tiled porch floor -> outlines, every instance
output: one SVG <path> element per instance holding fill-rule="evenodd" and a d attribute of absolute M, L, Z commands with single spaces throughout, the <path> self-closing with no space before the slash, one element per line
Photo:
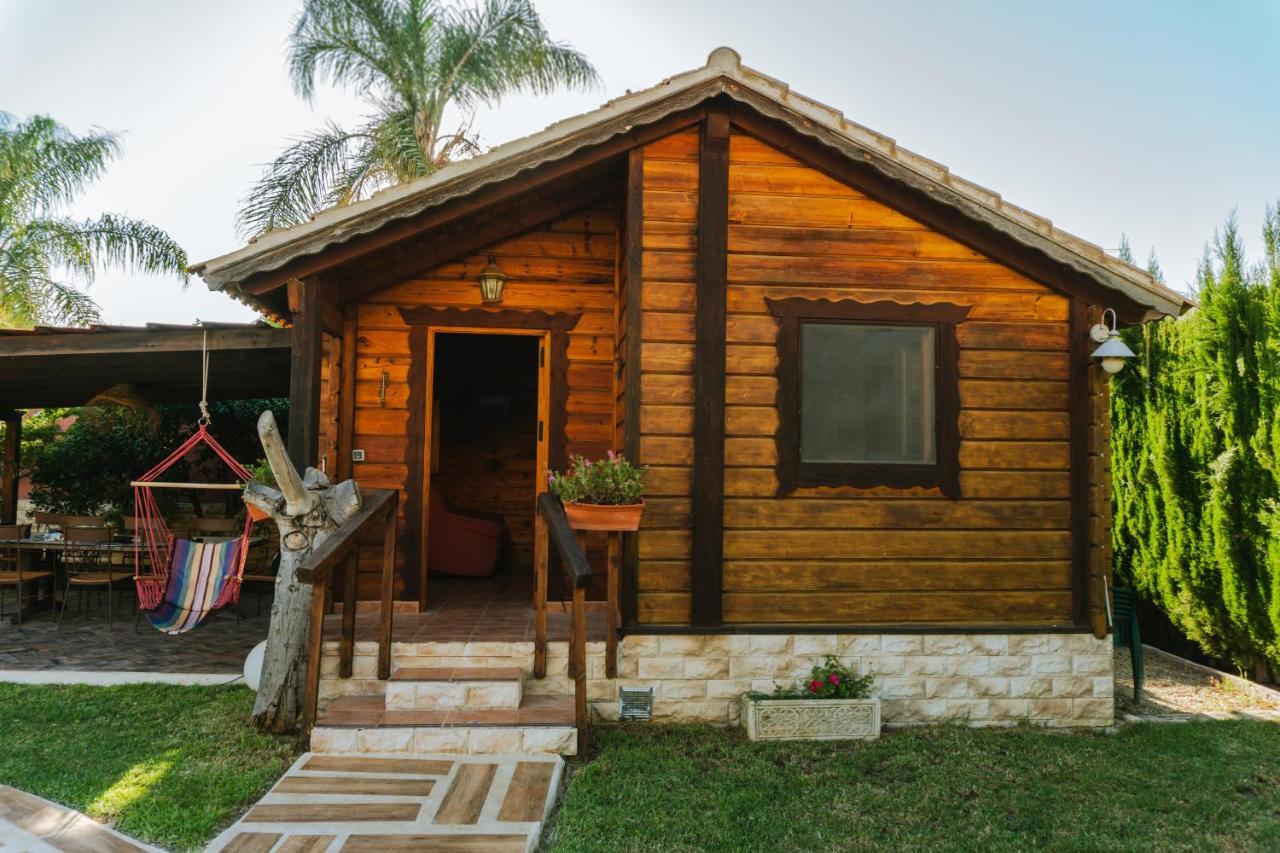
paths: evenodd
<path fill-rule="evenodd" d="M 6 617 L 0 621 L 0 670 L 67 670 L 229 674 L 241 673 L 246 654 L 267 635 L 271 597 L 265 596 L 259 616 L 257 594 L 249 591 L 243 601 L 243 621 L 237 623 L 235 610 L 224 610 L 193 632 L 175 637 L 161 634 L 144 621 L 135 629 L 128 603 L 121 607 L 113 626 L 108 629 L 105 603 L 91 607 L 85 617 L 69 611 L 60 631 L 48 612 L 24 622 L 21 633 Z M 500 578 L 490 579 L 430 579 L 427 612 L 396 612 L 392 639 L 401 642 L 533 641 L 534 617 L 528 585 Z M 569 634 L 569 614 L 554 611 L 559 603 L 553 602 L 548 617 L 548 635 L 552 641 L 567 641 Z M 361 612 L 357 618 L 357 640 L 376 641 L 378 620 L 373 612 Z M 605 612 L 598 608 L 587 611 L 588 640 L 602 640 L 605 632 Z M 325 639 L 336 639 L 340 626 L 340 614 L 325 617 Z"/>
<path fill-rule="evenodd" d="M 396 613 L 393 622 L 393 641 L 406 643 L 495 641 L 504 642 L 527 642 L 535 639 L 534 611 L 531 604 L 532 594 L 528 584 L 500 575 L 490 579 L 430 578 L 428 585 L 428 607 L 424 613 Z M 570 618 L 569 612 L 559 612 L 559 602 L 551 602 L 548 614 L 548 638 L 553 641 L 568 641 Z M 357 641 L 377 641 L 378 617 L 373 612 L 362 612 L 357 616 L 356 637 Z M 605 611 L 600 607 L 593 607 L 587 613 L 587 640 L 603 640 L 605 635 Z M 341 615 L 335 614 L 325 618 L 325 637 L 330 640 L 338 638 Z"/>

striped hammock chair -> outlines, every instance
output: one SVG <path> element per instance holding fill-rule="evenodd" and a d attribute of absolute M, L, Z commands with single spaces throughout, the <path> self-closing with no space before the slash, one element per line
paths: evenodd
<path fill-rule="evenodd" d="M 198 446 L 204 445 L 211 449 L 242 483 L 251 479 L 251 474 L 208 433 L 203 421 L 196 432 L 164 460 L 133 483 L 135 504 L 135 580 L 140 608 L 152 626 L 167 634 L 180 634 L 198 626 L 215 611 L 238 601 L 253 520 L 247 513 L 242 534 L 236 539 L 202 542 L 175 537 L 167 525 L 154 497 L 154 489 L 178 487 L 193 489 L 240 490 L 239 484 L 177 484 L 159 481 L 161 475 Z"/>

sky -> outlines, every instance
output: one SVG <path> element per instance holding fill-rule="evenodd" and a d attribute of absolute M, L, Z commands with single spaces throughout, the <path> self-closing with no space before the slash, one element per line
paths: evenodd
<path fill-rule="evenodd" d="M 561 118 L 591 109 L 612 97 L 701 65 L 717 45 L 734 46 L 746 63 L 1023 206 L 1114 252 L 1126 232 L 1140 260 L 1154 247 L 1171 286 L 1188 291 L 1207 242 L 1234 209 L 1249 250 L 1257 257 L 1264 208 L 1280 198 L 1280 1 L 1226 2 L 937 2 L 641 0 L 536 0 L 549 33 L 586 53 L 604 78 L 601 90 L 515 97 L 476 116 L 474 126 L 486 147 L 533 132 Z M 109 211 L 143 218 L 169 231 L 197 262 L 240 247 L 233 219 L 245 193 L 283 144 L 330 120 L 353 125 L 368 109 L 354 93 L 326 89 L 310 104 L 295 96 L 283 67 L 287 37 L 300 0 L 111 0 L 0 0 L 0 112 L 49 115 L 78 132 L 94 127 L 122 132 L 125 153 L 70 212 L 87 216 Z M 253 313 L 193 278 L 186 291 L 174 280 L 105 270 L 90 291 L 110 323 L 249 320 Z"/>

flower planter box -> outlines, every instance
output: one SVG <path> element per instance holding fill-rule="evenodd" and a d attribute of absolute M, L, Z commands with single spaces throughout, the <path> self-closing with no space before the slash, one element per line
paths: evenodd
<path fill-rule="evenodd" d="M 879 737 L 881 725 L 880 703 L 878 698 L 853 699 L 753 699 L 743 695 L 741 721 L 750 740 L 819 740 L 874 739 Z"/>
<path fill-rule="evenodd" d="M 584 531 L 638 531 L 644 508 L 644 501 L 634 504 L 608 505 L 573 503 L 564 503 L 567 522 L 572 529 Z"/>

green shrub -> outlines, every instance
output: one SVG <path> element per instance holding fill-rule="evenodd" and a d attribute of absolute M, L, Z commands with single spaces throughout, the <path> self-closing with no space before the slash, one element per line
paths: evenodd
<path fill-rule="evenodd" d="M 1264 238 L 1264 263 L 1249 266 L 1234 220 L 1230 220 L 1199 268 L 1199 307 L 1184 316 L 1128 330 L 1126 338 L 1139 357 L 1113 380 L 1111 404 L 1114 495 L 1113 543 L 1118 582 L 1131 584 L 1166 613 L 1174 624 L 1208 653 L 1231 661 L 1243 671 L 1261 672 L 1265 664 L 1280 672 L 1280 427 L 1280 208 L 1267 210 Z"/>
<path fill-rule="evenodd" d="M 129 483 L 154 467 L 195 431 L 198 412 L 190 404 L 164 404 L 152 411 L 113 406 L 89 407 L 61 412 L 76 415 L 76 421 L 64 432 L 26 449 L 32 486 L 31 500 L 34 507 L 54 512 L 82 515 L 103 514 L 111 518 L 133 512 L 133 493 Z M 211 404 L 212 433 L 232 456 L 243 461 L 257 459 L 262 453 L 256 430 L 257 417 L 264 408 L 272 408 L 285 430 L 287 418 L 288 400 L 246 400 Z M 181 460 L 161 479 L 189 482 L 231 482 L 232 475 L 208 449 L 200 449 Z M 178 500 L 194 504 L 198 494 L 158 490 L 156 495 L 163 511 L 171 511 Z M 227 492 L 221 496 L 228 515 L 238 510 L 239 494 Z M 214 499 L 208 491 L 198 495 L 205 503 Z"/>

